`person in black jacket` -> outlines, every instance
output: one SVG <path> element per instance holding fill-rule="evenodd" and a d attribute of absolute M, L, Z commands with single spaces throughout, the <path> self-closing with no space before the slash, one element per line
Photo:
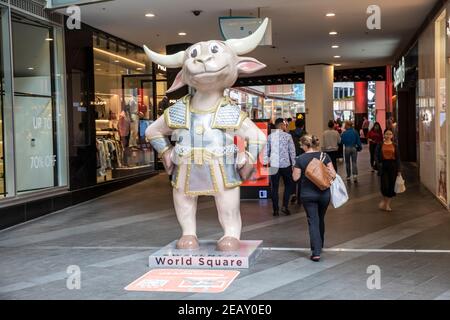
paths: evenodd
<path fill-rule="evenodd" d="M 324 156 L 323 162 L 328 168 L 335 178 L 336 174 L 330 157 L 325 153 L 319 151 L 320 141 L 316 136 L 306 135 L 301 138 L 301 143 L 302 147 L 305 152 L 300 156 L 296 158 L 296 163 L 293 172 L 293 178 L 295 182 L 300 179 L 301 189 L 301 200 L 306 212 L 308 222 L 311 246 L 312 253 L 310 259 L 315 262 L 319 262 L 322 249 L 324 245 L 325 223 L 325 215 L 329 205 L 331 197 L 330 189 L 322 190 L 317 187 L 311 180 L 309 180 L 305 173 L 308 166 L 313 159 L 319 159 Z"/>
<path fill-rule="evenodd" d="M 378 171 L 378 175 L 380 176 L 380 187 L 383 197 L 383 201 L 379 205 L 379 209 L 386 211 L 392 211 L 391 204 L 392 199 L 396 194 L 394 190 L 397 176 L 401 175 L 401 162 L 398 147 L 394 142 L 394 136 L 391 129 L 386 129 L 384 132 L 384 142 L 378 145 L 375 152 Z"/>
<path fill-rule="evenodd" d="M 295 125 L 296 129 L 289 132 L 292 136 L 294 143 L 296 155 L 296 157 L 298 157 L 305 152 L 304 151 L 301 146 L 300 140 L 303 136 L 307 134 L 305 128 L 305 121 L 302 119 L 298 119 L 295 121 Z M 297 202 L 297 205 L 301 206 L 300 189 L 300 185 L 299 181 L 298 181 L 294 183 L 293 192 L 293 196 L 291 200 L 291 204 Z"/>

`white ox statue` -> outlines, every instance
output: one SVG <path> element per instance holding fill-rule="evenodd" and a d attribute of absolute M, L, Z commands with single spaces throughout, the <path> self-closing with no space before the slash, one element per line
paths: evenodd
<path fill-rule="evenodd" d="M 232 39 L 225 41 L 209 41 L 196 43 L 184 51 L 171 55 L 162 55 L 154 52 L 144 46 L 145 51 L 151 61 L 166 67 L 173 68 L 182 67 L 168 93 L 186 85 L 195 88 L 195 94 L 186 96 L 164 111 L 164 115 L 147 128 L 146 135 L 155 150 L 160 154 L 167 173 L 172 176 L 173 195 L 174 205 L 178 220 L 182 228 L 182 236 L 177 242 L 177 249 L 197 249 L 199 245 L 197 237 L 196 222 L 197 200 L 200 195 L 214 195 L 220 223 L 224 231 L 224 236 L 217 242 L 217 249 L 221 251 L 234 251 L 239 249 L 242 223 L 240 212 L 240 184 L 252 174 L 253 166 L 266 143 L 266 135 L 228 98 L 224 97 L 224 90 L 232 86 L 240 73 L 253 73 L 266 66 L 253 58 L 239 56 L 255 49 L 263 37 L 268 23 L 267 17 L 258 29 L 248 37 L 241 39 Z M 246 140 L 246 151 L 240 153 L 234 141 L 236 135 Z M 169 135 L 175 143 L 175 148 L 170 144 Z"/>

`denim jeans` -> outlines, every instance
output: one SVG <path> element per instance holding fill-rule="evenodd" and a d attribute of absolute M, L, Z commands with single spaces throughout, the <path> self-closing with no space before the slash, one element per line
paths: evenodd
<path fill-rule="evenodd" d="M 345 149 L 345 160 L 347 177 L 351 177 L 353 171 L 353 175 L 358 175 L 357 160 L 357 152 L 355 147 L 344 147 Z"/>

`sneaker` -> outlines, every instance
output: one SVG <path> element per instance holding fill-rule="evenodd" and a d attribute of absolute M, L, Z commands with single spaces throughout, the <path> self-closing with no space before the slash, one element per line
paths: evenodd
<path fill-rule="evenodd" d="M 278 210 L 274 210 L 273 215 L 274 216 L 279 216 L 279 211 Z"/>
<path fill-rule="evenodd" d="M 350 181 L 351 179 L 350 175 L 349 177 L 348 175 L 346 178 L 347 181 Z"/>
<path fill-rule="evenodd" d="M 284 207 L 281 211 L 286 215 L 291 215 L 291 213 L 289 209 Z"/>
<path fill-rule="evenodd" d="M 356 175 L 354 175 L 353 178 L 353 180 L 355 183 L 358 182 L 358 179 Z"/>

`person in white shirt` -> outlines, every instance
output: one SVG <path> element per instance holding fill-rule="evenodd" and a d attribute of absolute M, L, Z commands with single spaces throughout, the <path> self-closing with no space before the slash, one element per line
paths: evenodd
<path fill-rule="evenodd" d="M 291 214 L 288 208 L 289 200 L 292 193 L 293 184 L 292 177 L 292 172 L 296 156 L 294 143 L 291 135 L 285 132 L 287 128 L 287 123 L 282 118 L 278 118 L 275 122 L 275 128 L 269 136 L 265 151 L 264 164 L 269 163 L 271 172 L 270 180 L 272 192 L 273 214 L 275 216 L 279 216 L 279 198 L 278 194 L 280 178 L 283 178 L 285 187 L 284 191 L 282 212 L 287 215 Z"/>
<path fill-rule="evenodd" d="M 339 146 L 341 139 L 340 135 L 334 128 L 334 123 L 331 119 L 328 123 L 328 129 L 324 131 L 323 136 L 323 144 L 322 151 L 328 154 L 332 161 L 333 166 L 336 172 L 338 171 L 337 166 L 337 161 Z"/>

